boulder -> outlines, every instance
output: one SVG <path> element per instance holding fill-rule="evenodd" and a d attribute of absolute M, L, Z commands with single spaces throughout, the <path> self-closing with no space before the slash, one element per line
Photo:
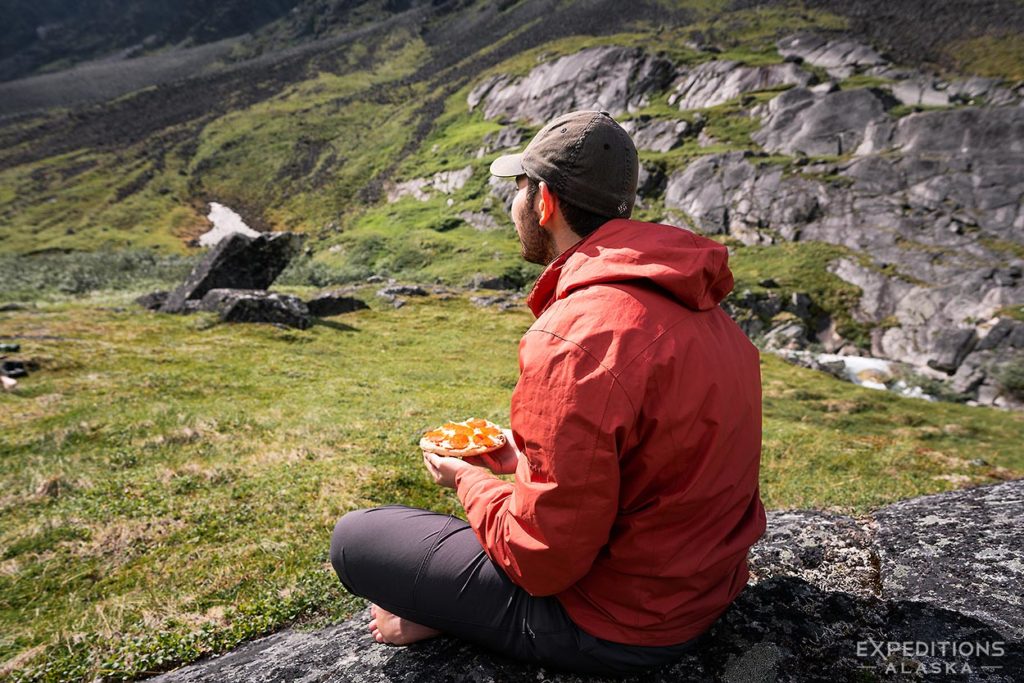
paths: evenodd
<path fill-rule="evenodd" d="M 767 350 L 776 350 L 783 349 L 792 350 L 805 348 L 808 344 L 806 327 L 799 321 L 787 321 L 772 328 L 764 335 L 762 345 Z"/>
<path fill-rule="evenodd" d="M 470 297 L 470 302 L 477 306 L 482 308 L 491 307 L 495 307 L 501 311 L 505 311 L 513 309 L 519 306 L 522 300 L 521 296 L 514 294 L 499 294 L 501 295 L 477 296 Z"/>
<path fill-rule="evenodd" d="M 304 302 L 294 296 L 260 290 L 224 289 L 213 289 L 208 292 L 199 303 L 198 310 L 218 313 L 224 322 L 271 323 L 302 329 L 308 328 L 312 323 L 309 310 Z"/>
<path fill-rule="evenodd" d="M 368 305 L 363 301 L 344 292 L 335 291 L 320 293 L 305 303 L 310 314 L 317 317 L 326 317 L 367 309 Z"/>
<path fill-rule="evenodd" d="M 746 589 L 691 653 L 675 664 L 640 675 L 616 679 L 626 683 L 708 681 L 906 680 L 1017 681 L 1024 672 L 1024 618 L 1020 596 L 1024 557 L 1024 480 L 901 501 L 860 519 L 816 510 L 769 512 L 767 532 L 750 551 L 751 579 Z M 565 683 L 610 680 L 569 674 L 512 662 L 460 641 L 443 637 L 401 649 L 376 644 L 367 632 L 368 610 L 347 621 L 315 632 L 287 630 L 245 644 L 234 651 L 154 678 L 159 683 L 325 680 L 384 683 L 413 680 L 431 683 L 559 681 Z"/>
<path fill-rule="evenodd" d="M 201 300 L 211 289 L 235 289 L 260 290 L 268 288 L 301 248 L 303 237 L 295 233 L 282 232 L 262 234 L 254 239 L 241 233 L 232 233 L 219 242 L 192 271 L 184 283 L 173 291 L 159 310 L 163 312 L 176 313 L 187 312 L 186 301 Z"/>
<path fill-rule="evenodd" d="M 428 296 L 429 292 L 420 285 L 409 285 L 389 284 L 388 286 L 381 289 L 376 292 L 377 296 L 390 300 L 394 300 L 397 296 Z"/>
<path fill-rule="evenodd" d="M 542 125 L 558 114 L 583 109 L 605 110 L 616 117 L 626 111 L 634 111 L 647 103 L 651 94 L 665 89 L 674 77 L 674 67 L 670 61 L 649 55 L 643 49 L 614 46 L 593 47 L 540 65 L 524 77 L 516 78 L 503 74 L 483 81 L 468 94 L 467 102 L 471 111 L 480 106 L 486 119 L 523 120 L 535 125 Z"/>
<path fill-rule="evenodd" d="M 161 290 L 149 293 L 141 296 L 135 299 L 135 303 L 149 310 L 155 311 L 161 309 L 165 304 L 169 296 L 170 292 Z"/>
<path fill-rule="evenodd" d="M 468 286 L 473 289 L 506 290 L 518 290 L 522 283 L 514 278 L 503 275 L 495 277 L 490 277 L 482 275 L 477 275 L 470 279 Z"/>
<path fill-rule="evenodd" d="M 738 62 L 725 60 L 706 62 L 684 73 L 667 102 L 683 111 L 712 107 L 727 102 L 747 93 L 765 90 L 787 85 L 806 86 L 813 82 L 813 76 L 793 63 L 762 66 L 744 66 Z"/>
<path fill-rule="evenodd" d="M 28 375 L 28 370 L 24 361 L 5 359 L 0 361 L 0 375 L 11 378 L 20 378 Z"/>
<path fill-rule="evenodd" d="M 946 330 L 938 335 L 932 346 L 933 357 L 926 362 L 930 368 L 951 374 L 955 373 L 957 369 L 966 356 L 974 347 L 977 342 L 977 337 L 973 329 L 957 329 L 953 330 Z"/>
<path fill-rule="evenodd" d="M 911 78 L 896 83 L 891 86 L 891 92 L 896 99 L 903 104 L 913 106 L 922 106 L 939 107 L 948 106 L 951 102 L 950 94 L 945 88 L 940 89 L 934 79 L 920 78 Z"/>

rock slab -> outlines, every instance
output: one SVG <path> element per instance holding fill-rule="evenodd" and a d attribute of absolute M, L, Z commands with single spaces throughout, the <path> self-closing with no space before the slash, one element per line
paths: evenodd
<path fill-rule="evenodd" d="M 1020 572 L 1024 517 L 1024 480 L 902 501 L 861 520 L 825 512 L 803 511 L 771 512 L 766 534 L 750 552 L 751 582 L 747 589 L 705 637 L 697 651 L 673 665 L 640 676 L 612 679 L 578 676 L 512 662 L 447 637 L 404 648 L 377 645 L 366 630 L 367 610 L 344 623 L 314 632 L 285 631 L 249 643 L 232 652 L 155 678 L 159 683 L 324 681 L 386 683 L 421 681 L 432 683 L 561 681 L 565 683 L 606 680 L 660 683 L 715 680 L 742 683 L 761 681 L 936 680 L 1012 682 L 1024 679 L 1024 637 L 1019 596 L 1024 585 Z"/>
<path fill-rule="evenodd" d="M 665 88 L 674 77 L 675 69 L 671 61 L 650 55 L 638 48 L 607 46 L 591 48 L 539 65 L 522 79 L 500 74 L 482 82 L 469 93 L 467 100 L 470 110 L 480 107 L 486 119 L 522 119 L 536 125 L 544 124 L 556 115 L 580 109 L 606 110 L 614 116 L 638 109 L 647 103 L 650 95 Z"/>
<path fill-rule="evenodd" d="M 193 270 L 184 283 L 174 290 L 160 308 L 161 312 L 182 313 L 188 310 L 187 301 L 200 300 L 212 289 L 233 289 L 260 290 L 268 288 L 298 252 L 303 242 L 302 236 L 294 233 L 281 232 L 263 234 L 255 238 L 239 233 L 232 233 L 220 241 Z"/>

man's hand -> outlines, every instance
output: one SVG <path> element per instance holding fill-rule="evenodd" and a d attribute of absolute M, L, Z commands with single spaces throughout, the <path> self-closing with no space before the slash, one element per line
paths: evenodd
<path fill-rule="evenodd" d="M 451 488 L 455 488 L 455 479 L 458 472 L 462 469 L 472 467 L 472 465 L 459 458 L 443 456 L 423 450 L 424 463 L 428 472 L 431 476 L 436 484 Z"/>
<path fill-rule="evenodd" d="M 463 460 L 470 464 L 487 468 L 496 474 L 511 474 L 515 473 L 519 457 L 519 453 L 513 440 L 511 430 L 505 429 L 503 433 L 507 439 L 505 445 L 501 448 L 479 456 L 469 456 Z"/>
<path fill-rule="evenodd" d="M 478 466 L 485 467 L 496 474 L 511 474 L 515 473 L 520 454 L 516 448 L 510 430 L 502 430 L 506 437 L 506 444 L 501 448 L 479 456 L 470 456 L 463 459 L 438 455 L 427 451 L 422 451 L 426 469 L 437 485 L 454 488 L 456 476 L 460 470 L 467 467 Z"/>

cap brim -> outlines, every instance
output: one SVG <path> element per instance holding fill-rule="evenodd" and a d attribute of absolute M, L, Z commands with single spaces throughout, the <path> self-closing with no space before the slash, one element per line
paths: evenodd
<path fill-rule="evenodd" d="M 490 173 L 495 176 L 502 177 L 515 177 L 525 174 L 522 164 L 523 153 L 517 153 L 519 154 L 505 155 L 494 160 L 490 166 Z"/>

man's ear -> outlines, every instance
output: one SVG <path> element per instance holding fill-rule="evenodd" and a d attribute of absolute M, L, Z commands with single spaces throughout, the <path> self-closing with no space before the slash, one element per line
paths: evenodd
<path fill-rule="evenodd" d="M 539 184 L 538 200 L 539 224 L 543 226 L 547 224 L 556 213 L 558 199 L 550 190 L 549 186 L 543 180 Z"/>

